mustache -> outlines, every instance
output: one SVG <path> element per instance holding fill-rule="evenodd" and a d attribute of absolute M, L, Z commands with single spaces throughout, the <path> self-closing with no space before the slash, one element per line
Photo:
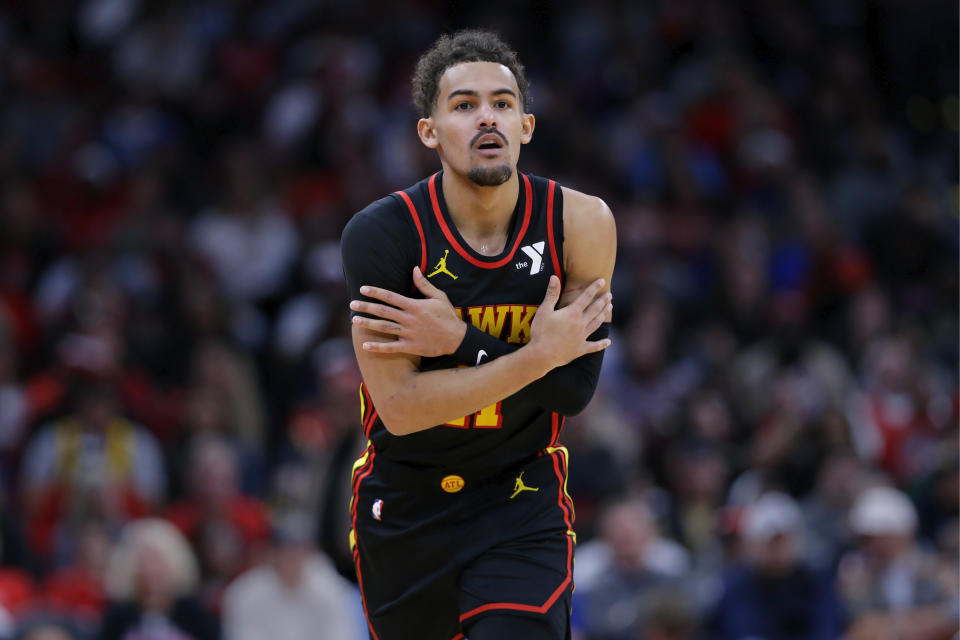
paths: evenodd
<path fill-rule="evenodd" d="M 471 141 L 470 146 L 473 147 L 480 138 L 485 135 L 492 134 L 497 135 L 502 141 L 505 147 L 508 145 L 507 140 L 505 136 L 495 128 L 484 128 L 477 133 Z"/>

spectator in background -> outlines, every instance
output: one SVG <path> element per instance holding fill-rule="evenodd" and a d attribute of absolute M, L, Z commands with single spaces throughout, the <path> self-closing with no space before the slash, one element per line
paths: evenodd
<path fill-rule="evenodd" d="M 113 550 L 109 563 L 107 587 L 112 603 L 106 613 L 98 636 L 99 640 L 220 640 L 218 621 L 206 611 L 195 596 L 198 577 L 196 561 L 187 542 L 171 524 L 159 519 L 143 519 L 131 523 L 124 528 L 118 546 Z"/>
<path fill-rule="evenodd" d="M 855 640 L 880 639 L 895 637 L 909 637 L 913 640 L 932 640 L 948 637 L 957 630 L 958 614 L 958 591 L 955 560 L 944 564 L 932 553 L 921 547 L 916 539 L 917 515 L 913 504 L 904 493 L 889 487 L 874 487 L 863 491 L 854 504 L 849 515 L 850 528 L 858 538 L 858 545 L 841 559 L 837 575 L 838 586 L 851 619 L 849 637 Z"/>
<path fill-rule="evenodd" d="M 342 534 L 351 528 L 349 511 L 342 508 L 352 498 L 351 468 L 367 443 L 362 433 L 355 428 L 356 400 L 361 377 L 350 341 L 338 338 L 323 342 L 314 349 L 309 360 L 309 373 L 301 377 L 312 381 L 312 386 L 289 416 L 285 439 L 275 477 L 274 493 L 279 510 L 308 511 L 316 514 L 316 542 L 332 560 L 340 573 L 351 580 L 356 576 L 348 538 Z"/>
<path fill-rule="evenodd" d="M 258 448 L 264 444 L 265 419 L 262 394 L 254 363 L 241 350 L 232 348 L 226 341 L 211 338 L 202 342 L 194 349 L 190 372 L 192 387 L 208 389 L 218 395 L 226 410 L 225 424 L 217 425 L 229 433 L 229 437 L 247 447 Z"/>
<path fill-rule="evenodd" d="M 668 475 L 668 487 L 673 501 L 669 514 L 670 533 L 692 553 L 694 563 L 701 569 L 715 570 L 720 566 L 722 553 L 716 534 L 719 513 L 722 506 L 728 475 L 728 462 L 716 448 L 707 443 L 689 441 L 674 443 L 662 462 Z"/>
<path fill-rule="evenodd" d="M 224 596 L 223 617 L 224 640 L 302 640 L 306 638 L 317 640 L 359 640 L 367 637 L 358 590 L 339 575 L 328 557 L 313 546 L 311 528 L 306 514 L 290 514 L 274 526 L 271 546 L 264 562 L 241 575 L 227 589 Z"/>
<path fill-rule="evenodd" d="M 76 534 L 78 538 L 77 549 L 71 563 L 50 573 L 43 583 L 40 596 L 45 608 L 76 621 L 86 628 L 97 628 L 106 605 L 106 578 L 107 562 L 113 540 L 107 522 L 92 518 L 78 527 Z"/>
<path fill-rule="evenodd" d="M 659 292 L 640 296 L 634 304 L 622 340 L 622 348 L 604 369 L 613 398 L 634 421 L 643 438 L 661 435 L 670 419 L 676 415 L 684 399 L 695 390 L 702 378 L 702 371 L 687 354 L 672 354 L 671 349 L 675 341 L 675 312 L 668 297 Z"/>
<path fill-rule="evenodd" d="M 693 640 L 698 637 L 697 633 L 699 626 L 696 608 L 682 592 L 669 589 L 664 589 L 652 594 L 642 616 L 643 621 L 641 633 L 637 640 Z"/>
<path fill-rule="evenodd" d="M 170 505 L 165 515 L 191 543 L 200 565 L 200 595 L 211 611 L 219 611 L 222 592 L 228 582 L 246 568 L 261 550 L 269 535 L 269 521 L 265 505 L 258 499 L 245 495 L 240 488 L 237 458 L 229 444 L 216 436 L 200 435 L 191 443 L 187 473 L 189 480 L 189 492 L 183 499 Z"/>
<path fill-rule="evenodd" d="M 853 441 L 861 458 L 877 464 L 898 481 L 912 481 L 936 463 L 937 450 L 936 441 L 943 436 L 937 433 L 938 429 L 947 429 L 954 412 L 948 411 L 938 416 L 945 424 L 937 424 L 937 413 L 931 413 L 930 399 L 945 393 L 938 378 L 920 355 L 920 345 L 915 337 L 907 334 L 893 334 L 879 337 L 866 348 L 862 364 L 862 389 L 850 396 L 848 404 Z"/>
<path fill-rule="evenodd" d="M 851 538 L 847 515 L 854 501 L 871 479 L 866 465 L 850 452 L 842 449 L 833 453 L 822 463 L 814 491 L 802 502 L 804 521 L 809 527 L 805 537 L 804 554 L 815 567 L 833 570 L 842 552 L 848 548 Z"/>
<path fill-rule="evenodd" d="M 149 513 L 164 497 L 166 476 L 161 450 L 153 436 L 141 426 L 124 418 L 115 387 L 109 381 L 96 379 L 78 382 L 73 393 L 72 412 L 54 420 L 40 430 L 28 443 L 22 464 L 20 489 L 33 551 L 46 561 L 61 561 L 71 558 L 77 538 L 77 526 L 90 517 L 99 517 L 117 528 L 128 520 Z"/>
<path fill-rule="evenodd" d="M 259 304 L 271 306 L 279 302 L 278 296 L 285 291 L 287 279 L 298 253 L 299 242 L 295 227 L 285 212 L 279 209 L 266 183 L 266 168 L 260 160 L 257 143 L 253 141 L 226 143 L 221 160 L 223 176 L 221 199 L 209 210 L 202 213 L 193 223 L 190 230 L 191 241 L 198 256 L 210 266 L 217 277 L 221 290 L 235 303 L 239 320 L 243 326 L 234 326 L 234 332 L 243 344 L 253 347 L 262 347 L 269 329 L 266 317 L 254 305 Z"/>
<path fill-rule="evenodd" d="M 246 494 L 258 494 L 262 489 L 263 458 L 261 449 L 254 440 L 236 432 L 235 424 L 232 420 L 231 402 L 225 391 L 210 384 L 198 384 L 187 389 L 184 405 L 184 412 L 177 449 L 172 453 L 175 460 L 174 465 L 181 469 L 188 469 L 190 465 L 189 456 L 192 443 L 205 438 L 219 439 L 228 444 L 232 449 L 237 460 L 241 487 Z M 187 487 L 177 486 L 180 492 L 186 491 Z"/>
<path fill-rule="evenodd" d="M 209 263 L 218 277 L 222 288 L 232 300 L 257 302 L 280 293 L 298 250 L 296 229 L 285 213 L 277 208 L 277 203 L 271 202 L 272 192 L 267 186 L 266 169 L 260 158 L 260 149 L 255 141 L 226 143 L 221 155 L 222 195 L 215 207 L 199 216 L 190 231 L 195 251 Z"/>
<path fill-rule="evenodd" d="M 574 594 L 572 625 L 591 640 L 633 640 L 641 627 L 641 616 L 651 593 L 662 587 L 679 585 L 689 568 L 690 560 L 685 550 L 676 543 L 659 535 L 650 511 L 644 502 L 634 497 L 613 502 L 600 516 L 600 537 L 586 544 L 578 551 L 574 577 L 578 588 Z"/>
<path fill-rule="evenodd" d="M 834 640 L 841 630 L 838 601 L 829 578 L 806 567 L 802 562 L 803 526 L 801 511 L 793 499 L 781 492 L 767 492 L 745 508 L 741 531 L 744 565 L 731 567 L 726 573 L 723 591 L 712 617 L 712 627 L 720 640 L 735 640 L 754 637 L 772 640 Z"/>
<path fill-rule="evenodd" d="M 241 351 L 219 336 L 208 335 L 207 331 L 196 328 L 197 344 L 190 350 L 188 376 L 189 384 L 183 392 L 181 420 L 172 454 L 172 464 L 181 470 L 187 469 L 191 463 L 187 458 L 193 441 L 202 437 L 214 437 L 228 442 L 237 457 L 243 491 L 257 495 L 263 488 L 263 447 L 265 443 L 265 413 L 262 394 L 253 362 Z M 183 474 L 178 474 L 173 492 L 176 496 L 185 491 Z M 196 300 L 200 304 L 211 304 L 210 300 Z M 203 286 L 202 279 L 193 285 Z"/>

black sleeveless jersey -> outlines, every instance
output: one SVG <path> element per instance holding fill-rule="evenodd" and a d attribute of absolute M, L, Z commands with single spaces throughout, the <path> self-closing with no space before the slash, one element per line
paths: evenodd
<path fill-rule="evenodd" d="M 500 256 L 484 256 L 475 251 L 463 240 L 448 214 L 441 187 L 443 175 L 441 171 L 407 189 L 377 201 L 355 215 L 344 230 L 341 243 L 347 285 L 352 299 L 361 299 L 360 285 L 373 285 L 413 296 L 412 270 L 417 264 L 432 284 L 444 291 L 462 319 L 510 344 L 529 342 L 531 321 L 544 296 L 551 273 L 563 279 L 563 208 L 561 188 L 553 181 L 520 173 L 519 195 L 506 244 Z M 362 427 L 379 458 L 416 466 L 454 466 L 483 469 L 508 465 L 557 444 L 564 417 L 537 405 L 523 390 L 478 412 L 443 425 L 400 437 L 387 432 L 364 385 L 360 389 Z M 483 364 L 483 352 L 479 353 L 480 363 L 458 363 L 449 356 L 421 360 L 421 371 Z"/>

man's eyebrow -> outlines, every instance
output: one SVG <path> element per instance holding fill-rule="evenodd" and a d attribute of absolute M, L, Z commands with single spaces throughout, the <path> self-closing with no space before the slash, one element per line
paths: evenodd
<path fill-rule="evenodd" d="M 448 94 L 448 100 L 449 100 L 458 95 L 463 95 L 475 97 L 479 96 L 478 92 L 474 90 L 464 89 L 455 89 Z M 508 94 L 516 99 L 516 94 L 511 88 L 504 87 L 490 92 L 494 95 Z"/>

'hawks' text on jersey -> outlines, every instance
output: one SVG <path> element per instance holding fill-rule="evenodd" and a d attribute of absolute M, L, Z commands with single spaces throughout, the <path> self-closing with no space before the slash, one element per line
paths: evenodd
<path fill-rule="evenodd" d="M 461 319 L 509 344 L 524 344 L 530 340 L 531 323 L 552 273 L 563 279 L 563 209 L 561 188 L 553 181 L 520 173 L 520 193 L 506 244 L 500 256 L 485 256 L 473 250 L 458 232 L 447 211 L 441 187 L 443 176 L 441 171 L 407 189 L 377 201 L 353 217 L 345 232 L 345 272 L 351 292 L 358 291 L 360 284 L 378 286 L 412 296 L 412 268 L 417 265 L 432 284 L 445 292 Z M 363 428 L 380 458 L 421 467 L 473 467 L 481 461 L 484 468 L 507 466 L 557 443 L 564 417 L 537 405 L 523 390 L 476 413 L 427 430 L 400 437 L 393 436 L 385 428 L 365 387 L 360 388 Z M 421 371 L 484 363 L 482 350 L 474 363 L 456 363 L 451 356 L 422 359 Z"/>

